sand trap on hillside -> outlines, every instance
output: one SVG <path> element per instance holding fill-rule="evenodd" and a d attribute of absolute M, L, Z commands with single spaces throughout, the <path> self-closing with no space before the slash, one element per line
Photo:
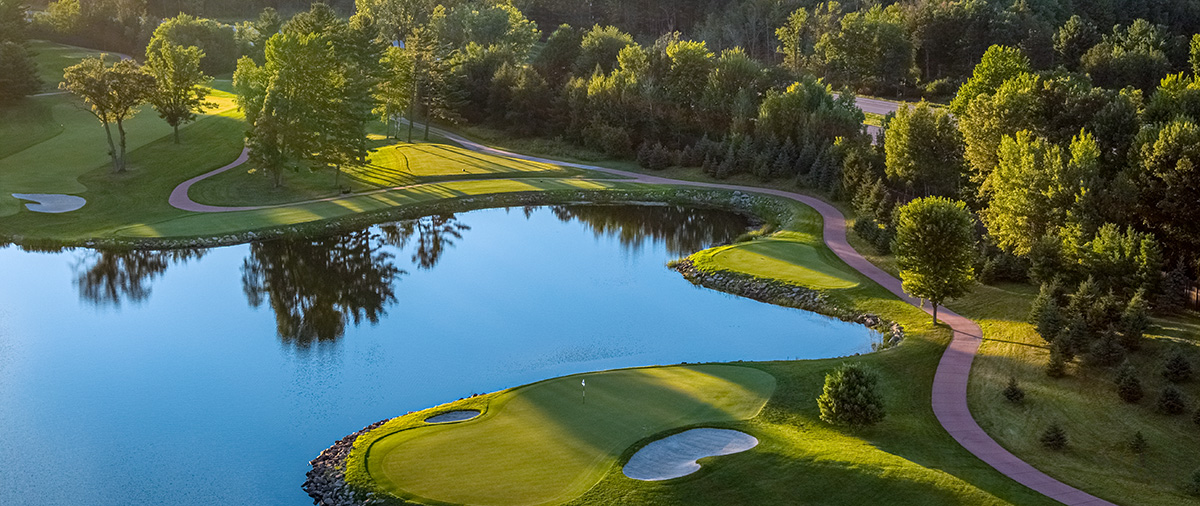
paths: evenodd
<path fill-rule="evenodd" d="M 442 423 L 462 421 L 474 418 L 480 415 L 480 411 L 474 410 L 459 410 L 442 413 L 423 420 L 427 423 Z"/>
<path fill-rule="evenodd" d="M 742 452 L 757 446 L 759 441 L 754 437 L 739 431 L 724 429 L 701 428 L 688 430 L 648 444 L 637 452 L 624 467 L 624 474 L 630 478 L 645 481 L 653 481 L 666 480 L 685 476 L 699 470 L 701 466 L 696 461 L 700 458 L 725 455 Z"/>
<path fill-rule="evenodd" d="M 32 211 L 46 213 L 63 213 L 73 211 L 81 208 L 86 204 L 86 200 L 81 197 L 71 195 L 59 194 L 25 194 L 13 193 L 12 196 L 17 199 L 33 201 L 37 203 L 26 204 L 27 208 Z"/>

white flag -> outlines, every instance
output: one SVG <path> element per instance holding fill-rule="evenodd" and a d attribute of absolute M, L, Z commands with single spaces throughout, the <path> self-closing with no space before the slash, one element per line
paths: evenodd
<path fill-rule="evenodd" d="M 581 380 L 581 385 L 585 387 L 586 385 L 586 379 L 582 379 L 584 380 Z"/>

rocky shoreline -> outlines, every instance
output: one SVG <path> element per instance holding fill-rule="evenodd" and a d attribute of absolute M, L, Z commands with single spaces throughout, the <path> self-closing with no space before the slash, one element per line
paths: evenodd
<path fill-rule="evenodd" d="M 306 473 L 306 480 L 301 487 L 314 500 L 313 504 L 320 506 L 354 506 L 378 504 L 385 504 L 384 500 L 375 498 L 372 493 L 358 493 L 345 483 L 346 460 L 356 439 L 361 435 L 382 425 L 391 419 L 386 419 L 374 423 L 335 442 L 332 446 L 324 450 L 314 459 L 310 463 L 313 469 Z"/>
<path fill-rule="evenodd" d="M 805 310 L 840 319 L 844 321 L 861 324 L 879 332 L 882 337 L 881 342 L 875 345 L 876 350 L 889 348 L 898 344 L 904 337 L 904 330 L 901 325 L 870 313 L 858 313 L 840 307 L 830 302 L 822 292 L 805 287 L 774 280 L 766 280 L 743 274 L 726 271 L 710 272 L 697 268 L 691 259 L 684 259 L 674 263 L 670 267 L 684 276 L 688 281 L 703 287 L 776 305 L 791 307 Z"/>

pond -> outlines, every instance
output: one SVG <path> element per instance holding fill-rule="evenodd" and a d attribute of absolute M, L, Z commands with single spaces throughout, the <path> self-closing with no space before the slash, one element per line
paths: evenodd
<path fill-rule="evenodd" d="M 203 250 L 26 252 L 14 247 L 0 249 L 0 462 L 4 474 L 0 504 L 44 505 L 213 504 L 312 504 L 300 487 L 310 460 L 337 439 L 372 422 L 471 395 L 577 372 L 654 364 L 831 357 L 869 351 L 877 335 L 860 326 L 695 287 L 664 265 L 669 260 L 735 238 L 749 227 L 747 219 L 725 212 L 663 206 L 579 206 L 485 210 L 388 224 L 331 237 L 267 242 Z"/>

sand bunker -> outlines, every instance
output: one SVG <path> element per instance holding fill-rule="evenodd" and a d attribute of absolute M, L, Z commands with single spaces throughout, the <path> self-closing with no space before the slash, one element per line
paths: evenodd
<path fill-rule="evenodd" d="M 37 202 L 32 204 L 26 204 L 27 208 L 32 211 L 46 213 L 63 213 L 73 211 L 81 208 L 86 204 L 86 200 L 81 197 L 71 195 L 59 194 L 21 194 L 15 193 L 11 195 L 18 199 Z"/>
<path fill-rule="evenodd" d="M 746 451 L 758 445 L 758 440 L 754 437 L 739 431 L 723 429 L 702 428 L 693 429 L 652 442 L 638 451 L 624 467 L 624 474 L 630 478 L 645 481 L 656 481 L 677 478 L 693 473 L 702 467 L 695 461 L 705 457 L 726 455 Z"/>
<path fill-rule="evenodd" d="M 458 410 L 456 411 L 450 411 L 433 416 L 424 420 L 427 423 L 442 423 L 462 421 L 474 418 L 480 415 L 480 411 L 474 410 Z"/>

